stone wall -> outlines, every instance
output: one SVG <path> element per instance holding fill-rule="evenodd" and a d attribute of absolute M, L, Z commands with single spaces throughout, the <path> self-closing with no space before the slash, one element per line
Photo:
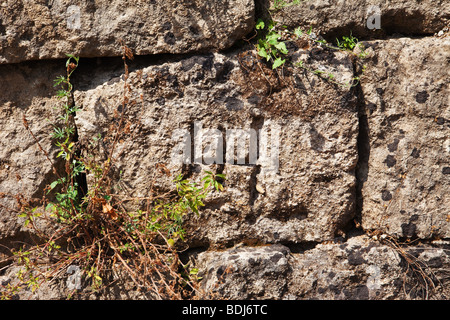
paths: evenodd
<path fill-rule="evenodd" d="M 54 173 L 48 159 L 22 124 L 24 115 L 43 150 L 54 160 L 57 155 L 49 134 L 57 116 L 53 78 L 64 73 L 65 53 L 81 56 L 79 70 L 73 75 L 75 103 L 81 107 L 75 118 L 80 144 L 85 146 L 94 137 L 107 131 L 121 105 L 123 82 L 120 40 L 135 52 L 128 81 L 132 94 L 125 113 L 130 132 L 119 144 L 116 155 L 117 192 L 128 197 L 144 197 L 151 186 L 161 190 L 170 190 L 174 176 L 182 172 L 198 182 L 204 169 L 227 175 L 224 192 L 210 194 L 200 214 L 186 216 L 187 239 L 183 259 L 192 259 L 201 272 L 203 288 L 214 296 L 229 299 L 409 299 L 422 298 L 449 299 L 447 270 L 450 264 L 449 156 L 450 152 L 449 63 L 450 57 L 449 10 L 444 1 L 369 2 L 378 7 L 381 29 L 369 30 L 367 22 L 374 12 L 366 1 L 307 1 L 272 12 L 272 18 L 291 28 L 312 26 L 313 35 L 289 43 L 289 62 L 276 72 L 262 62 L 250 41 L 257 18 L 267 16 L 271 2 L 259 0 L 183 1 L 80 2 L 71 8 L 67 0 L 53 1 L 3 1 L 0 8 L 0 244 L 10 247 L 33 236 L 17 216 L 17 194 L 31 200 L 41 198 Z M 172 152 L 178 143 L 173 134 L 186 131 L 193 137 L 196 127 L 215 131 L 225 143 L 221 157 L 226 157 L 226 130 L 241 129 L 268 134 L 276 143 L 270 149 L 279 150 L 276 170 L 266 161 L 251 162 L 249 152 L 243 156 L 243 164 L 236 161 L 208 164 L 208 159 L 187 164 L 173 161 Z M 347 51 L 332 50 L 314 41 L 314 36 L 332 40 L 352 32 L 366 48 L 364 60 Z M 333 74 L 333 83 L 294 65 L 306 60 L 311 69 Z M 0 272 L 1 283 L 7 283 L 12 269 L 6 265 Z M 170 176 L 157 175 L 158 164 L 165 164 Z M 356 86 L 346 86 L 357 76 L 361 78 Z M 102 159 L 105 151 L 100 148 L 96 156 Z"/>

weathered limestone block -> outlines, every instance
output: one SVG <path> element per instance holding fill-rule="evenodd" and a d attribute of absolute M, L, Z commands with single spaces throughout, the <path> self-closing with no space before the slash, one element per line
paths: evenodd
<path fill-rule="evenodd" d="M 17 216 L 18 203 L 17 196 L 23 196 L 23 204 L 28 200 L 32 204 L 44 195 L 44 189 L 46 185 L 54 180 L 53 167 L 23 124 L 24 115 L 28 121 L 29 127 L 44 150 L 55 163 L 55 153 L 56 149 L 51 141 L 52 123 L 57 123 L 58 112 L 55 108 L 59 102 L 54 96 L 53 79 L 65 73 L 63 64 L 48 63 L 44 65 L 30 64 L 0 66 L 0 171 L 0 239 L 16 236 L 23 226 L 23 222 Z"/>
<path fill-rule="evenodd" d="M 449 257 L 445 252 L 444 247 L 420 246 L 405 248 L 400 251 L 387 244 L 372 240 L 366 236 L 356 236 L 343 243 L 322 243 L 309 248 L 294 247 L 290 249 L 282 245 L 276 245 L 256 247 L 237 247 L 222 251 L 207 251 L 199 254 L 196 259 L 202 281 L 202 289 L 211 297 L 219 296 L 226 299 L 287 299 L 291 300 L 304 299 L 350 300 L 421 299 L 425 298 L 440 299 L 448 295 L 448 281 L 445 270 L 450 263 Z"/>
<path fill-rule="evenodd" d="M 372 53 L 367 64 L 367 69 L 361 81 L 365 108 L 363 117 L 367 118 L 367 143 L 368 158 L 367 163 L 361 165 L 359 176 L 362 184 L 363 201 L 362 222 L 364 229 L 378 229 L 398 237 L 418 237 L 422 239 L 437 237 L 450 237 L 450 213 L 449 209 L 450 197 L 450 112 L 448 63 L 450 56 L 450 38 L 431 38 L 413 39 L 403 38 L 384 41 L 371 41 L 366 44 Z"/>
<path fill-rule="evenodd" d="M 58 58 L 64 58 L 66 53 L 86 57 L 120 56 L 122 52 L 118 41 L 122 40 L 138 54 L 182 53 L 226 49 L 250 32 L 254 24 L 254 0 L 205 1 L 155 0 L 148 1 L 136 0 L 124 2 L 120 1 L 80 1 L 75 4 L 70 0 L 44 1 L 19 1 L 7 0 L 0 5 L 0 63 L 12 63 L 28 60 Z"/>
<path fill-rule="evenodd" d="M 280 299 L 285 293 L 292 271 L 290 265 L 290 251 L 287 247 L 278 244 L 269 246 L 255 247 L 238 247 L 230 249 L 224 252 L 211 251 L 200 253 L 197 260 L 197 266 L 200 271 L 199 276 L 203 277 L 202 282 L 202 290 L 211 298 L 218 296 L 228 299 Z"/>
<path fill-rule="evenodd" d="M 319 241 L 333 238 L 354 216 L 355 167 L 357 160 L 357 148 L 358 120 L 354 94 L 350 88 L 331 84 L 302 69 L 294 69 L 286 65 L 280 78 L 260 62 L 252 50 L 223 54 L 198 55 L 137 70 L 129 75 L 131 92 L 125 115 L 131 133 L 123 137 L 115 155 L 115 166 L 120 175 L 120 188 L 115 189 L 129 198 L 147 196 L 151 188 L 165 190 L 172 188 L 174 176 L 181 172 L 191 179 L 199 181 L 203 175 L 202 170 L 209 170 L 227 175 L 225 192 L 211 194 L 206 207 L 199 216 L 191 215 L 186 218 L 189 237 L 196 244 L 229 245 L 241 241 L 272 243 L 287 241 Z M 88 140 L 100 133 L 104 134 L 120 114 L 123 84 L 119 77 L 109 81 L 102 74 L 93 70 L 96 85 L 76 92 L 75 99 L 82 107 L 76 119 L 81 139 Z M 353 67 L 349 54 L 317 48 L 314 54 L 301 49 L 291 56 L 294 62 L 306 55 L 316 67 L 328 68 L 341 81 L 352 81 Z M 231 157 L 234 161 L 227 160 L 227 150 L 231 145 L 228 134 L 230 129 L 240 129 L 250 134 L 255 132 L 259 144 L 265 135 L 268 141 L 268 148 L 276 157 L 259 146 L 257 161 L 252 161 L 251 149 L 244 135 L 238 136 L 239 143 L 244 143 L 244 154 Z M 172 153 L 182 141 L 183 133 L 191 143 L 189 163 L 183 165 L 182 160 L 173 161 Z M 171 171 L 171 176 L 152 176 L 160 163 Z M 212 154 L 205 152 L 199 162 L 195 150 L 204 149 L 210 145 Z M 222 164 L 208 164 L 208 155 L 223 160 Z M 203 146 L 197 142 L 201 126 L 203 130 Z"/>
<path fill-rule="evenodd" d="M 285 25 L 292 27 L 301 26 L 307 30 L 312 26 L 314 32 L 318 32 L 329 40 L 335 40 L 335 36 L 349 35 L 350 31 L 356 37 L 377 37 L 399 33 L 407 35 L 430 34 L 436 33 L 448 26 L 450 19 L 450 9 L 446 0 L 429 0 L 419 1 L 411 0 L 391 1 L 373 0 L 369 1 L 353 0 L 319 0 L 317 1 L 301 1 L 299 5 L 287 7 L 274 14 L 275 18 Z"/>

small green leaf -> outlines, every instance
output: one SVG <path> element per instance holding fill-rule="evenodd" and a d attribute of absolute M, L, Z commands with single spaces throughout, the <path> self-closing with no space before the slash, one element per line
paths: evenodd
<path fill-rule="evenodd" d="M 52 190 L 53 189 L 59 184 L 59 180 L 55 181 L 53 181 L 50 185 L 50 189 Z"/>
<path fill-rule="evenodd" d="M 271 20 L 269 23 L 268 29 L 271 30 L 275 28 L 275 27 L 278 23 L 277 21 Z"/>
<path fill-rule="evenodd" d="M 61 83 L 66 81 L 65 77 L 64 76 L 61 76 L 57 77 L 54 81 L 54 85 L 55 87 L 61 84 Z"/>
<path fill-rule="evenodd" d="M 258 20 L 255 27 L 257 30 L 261 30 L 265 28 L 265 24 L 263 20 L 262 19 L 258 19 Z"/>
<path fill-rule="evenodd" d="M 275 45 L 275 46 L 281 53 L 286 54 L 288 53 L 288 51 L 284 42 L 280 42 Z"/>
<path fill-rule="evenodd" d="M 302 35 L 303 33 L 300 27 L 299 27 L 294 30 L 294 34 L 298 36 L 297 37 L 303 36 Z"/>
<path fill-rule="evenodd" d="M 284 64 L 286 60 L 285 59 L 281 59 L 280 57 L 276 59 L 273 64 L 272 69 L 275 69 L 279 67 Z"/>
<path fill-rule="evenodd" d="M 276 45 L 278 43 L 278 39 L 282 36 L 275 32 L 270 33 L 266 38 L 266 40 L 269 44 L 273 45 Z"/>
<path fill-rule="evenodd" d="M 68 96 L 68 92 L 64 90 L 58 90 L 56 95 L 60 98 L 63 98 Z"/>
<path fill-rule="evenodd" d="M 278 52 L 276 48 L 274 47 L 272 47 L 271 50 L 271 54 L 273 57 L 277 57 Z"/>
<path fill-rule="evenodd" d="M 197 275 L 199 271 L 197 268 L 193 268 L 190 270 L 190 274 L 193 275 Z"/>
<path fill-rule="evenodd" d="M 262 57 L 262 58 L 266 58 L 268 61 L 270 58 L 265 49 L 266 48 L 260 47 L 258 45 L 258 55 Z"/>

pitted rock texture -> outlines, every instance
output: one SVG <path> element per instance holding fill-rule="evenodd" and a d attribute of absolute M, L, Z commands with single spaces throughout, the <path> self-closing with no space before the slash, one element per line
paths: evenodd
<path fill-rule="evenodd" d="M 367 62 L 367 69 L 361 81 L 361 86 L 364 99 L 363 117 L 367 119 L 368 159 L 366 164 L 362 163 L 359 172 L 363 196 L 362 224 L 365 229 L 380 229 L 389 234 L 398 237 L 419 238 L 450 237 L 450 213 L 448 205 L 450 201 L 450 177 L 448 172 L 450 153 L 450 109 L 448 71 L 443 65 L 447 65 L 450 58 L 450 38 L 432 38 L 416 39 L 403 38 L 384 41 L 372 41 L 365 43 L 372 55 Z"/>
<path fill-rule="evenodd" d="M 273 245 L 261 247 L 239 247 L 228 250 L 219 254 L 216 252 L 206 252 L 200 254 L 197 262 L 201 271 L 200 275 L 205 277 L 202 283 L 202 289 L 210 294 L 212 298 L 216 295 L 233 299 L 249 299 L 253 298 L 268 299 L 279 299 L 286 292 L 289 277 L 292 272 L 289 263 L 290 258 L 289 256 L 290 252 L 288 248 L 282 245 Z"/>
<path fill-rule="evenodd" d="M 181 54 L 191 52 L 227 49 L 251 31 L 254 25 L 254 0 L 209 1 L 175 0 L 155 0 L 149 1 L 135 0 L 124 3 L 120 1 L 80 1 L 76 3 L 66 0 L 50 1 L 8 1 L 2 1 L 0 8 L 0 63 L 13 63 L 28 60 L 63 58 L 68 54 L 85 57 L 121 56 L 121 39 L 139 55 L 167 53 Z"/>
<path fill-rule="evenodd" d="M 358 121 L 355 96 L 349 86 L 335 86 L 303 70 L 286 66 L 283 78 L 279 78 L 256 57 L 255 50 L 225 54 L 199 55 L 138 70 L 130 74 L 129 81 L 132 91 L 125 115 L 130 131 L 118 146 L 115 164 L 123 182 L 118 190 L 129 197 L 145 197 L 152 187 L 167 190 L 173 187 L 173 180 L 177 174 L 182 173 L 198 182 L 208 169 L 226 175 L 225 192 L 212 194 L 200 216 L 190 215 L 186 218 L 186 226 L 193 242 L 227 245 L 244 240 L 268 243 L 284 241 L 320 241 L 332 239 L 354 216 L 355 170 L 357 158 Z M 123 81 L 112 83 L 99 81 L 96 87 L 75 92 L 75 98 L 82 108 L 76 118 L 80 139 L 86 141 L 100 133 L 104 134 L 118 117 L 122 95 Z M 226 147 L 217 149 L 219 143 L 230 146 L 229 133 L 231 129 L 252 130 L 262 139 L 262 131 L 266 131 L 269 141 L 269 150 L 278 148 L 278 152 L 267 153 L 269 158 L 278 153 L 278 168 L 271 170 L 272 166 L 260 158 L 251 164 L 248 140 L 244 149 L 243 163 L 238 164 L 235 151 L 232 161 L 226 161 Z M 332 69 L 338 79 L 344 82 L 352 81 L 353 67 L 349 54 L 317 48 L 313 54 L 306 50 L 300 50 L 293 54 L 293 60 L 306 55 L 313 63 Z M 183 164 L 182 159 L 174 159 L 172 153 L 182 141 L 176 130 L 185 130 L 192 144 L 188 149 L 213 147 L 223 164 L 208 165 L 207 151 L 198 162 L 191 153 L 190 164 Z M 170 171 L 170 175 L 149 179 L 161 163 Z M 196 135 L 196 126 L 203 128 L 203 146 Z M 237 138 L 242 144 L 247 139 L 240 132 Z M 219 136 L 211 141 L 211 129 Z M 100 153 L 110 148 L 106 144 Z M 279 144 L 270 144 L 273 139 Z"/>
<path fill-rule="evenodd" d="M 55 95 L 55 90 L 52 85 L 52 80 L 65 72 L 64 67 L 57 63 L 48 63 L 44 66 L 33 63 L 19 65 L 8 65 L 0 66 L 0 87 L 3 91 L 0 95 L 0 223 L 0 240 L 10 237 L 16 237 L 23 228 L 23 219 L 18 219 L 18 210 L 21 205 L 28 203 L 37 205 L 45 193 L 44 188 L 55 179 L 52 165 L 43 152 L 46 152 L 57 167 L 56 154 L 57 149 L 53 144 L 50 134 L 53 130 L 52 123 L 57 124 L 58 113 L 55 109 L 59 102 Z M 27 121 L 30 130 L 35 135 L 36 141 L 25 127 L 23 120 L 24 116 Z M 44 151 L 40 150 L 36 140 L 38 141 Z"/>
<path fill-rule="evenodd" d="M 444 248 L 422 245 L 398 250 L 386 242 L 381 244 L 365 236 L 356 236 L 343 243 L 331 243 L 318 244 L 311 248 L 292 247 L 292 252 L 287 246 L 275 245 L 259 247 L 237 247 L 221 252 L 208 252 L 200 253 L 197 259 L 203 278 L 202 289 L 213 298 L 217 296 L 227 299 L 318 299 L 347 300 L 420 299 L 424 298 L 441 299 L 448 295 L 448 279 L 444 270 L 450 263 L 450 259 Z"/>
<path fill-rule="evenodd" d="M 357 37 L 382 37 L 393 34 L 416 35 L 427 35 L 436 33 L 450 25 L 450 9 L 446 0 L 425 0 L 421 1 L 411 0 L 392 1 L 374 0 L 369 1 L 353 0 L 320 0 L 316 1 L 301 1 L 299 5 L 289 6 L 272 14 L 278 20 L 283 24 L 292 27 L 300 26 L 307 31 L 311 26 L 315 33 L 319 33 L 329 40 L 334 41 L 336 37 L 347 36 L 351 33 Z"/>
<path fill-rule="evenodd" d="M 286 64 L 274 71 L 258 57 L 255 47 L 244 41 L 229 49 L 252 30 L 254 22 L 273 1 L 264 0 L 188 1 L 78 1 L 4 1 L 0 5 L 0 285 L 11 283 L 20 268 L 3 259 L 12 253 L 7 249 L 35 239 L 17 215 L 25 201 L 37 206 L 56 174 L 45 152 L 59 170 L 65 171 L 56 160 L 57 149 L 49 136 L 60 115 L 52 79 L 65 73 L 65 53 L 81 55 L 80 66 L 72 76 L 75 103 L 81 108 L 75 116 L 81 154 L 102 164 L 108 158 L 117 125 L 123 113 L 124 123 L 113 157 L 109 187 L 124 208 L 133 210 L 145 207 L 145 197 L 174 189 L 174 178 L 180 173 L 198 183 L 206 170 L 226 175 L 223 192 L 211 192 L 198 216 L 192 213 L 185 216 L 186 240 L 175 245 L 200 273 L 202 288 L 209 298 L 247 299 L 449 299 L 450 234 L 449 187 L 450 119 L 448 72 L 450 46 L 448 33 L 449 7 L 444 0 L 358 1 L 329 0 L 305 1 L 272 13 L 282 26 L 312 28 L 311 37 L 286 42 L 289 53 Z M 348 34 L 365 38 L 366 58 L 344 51 L 337 51 L 311 40 L 317 33 L 329 40 Z M 34 294 L 24 287 L 23 299 L 64 298 L 65 280 L 54 287 L 45 285 Z M 121 39 L 137 55 L 129 64 L 125 104 Z M 111 299 L 141 298 L 131 281 L 111 291 Z M 371 4 L 380 8 L 381 30 L 369 30 L 366 25 Z M 232 149 L 231 129 L 243 145 L 241 154 Z M 96 184 L 92 170 L 86 175 L 89 189 Z M 173 153 L 187 144 L 191 155 Z M 335 82 L 327 81 L 315 74 L 332 75 Z M 346 86 L 358 75 L 360 85 Z M 269 145 L 252 144 L 252 137 L 259 143 L 266 138 Z M 36 140 L 23 125 L 24 116 Z M 310 70 L 294 66 L 301 60 Z"/>

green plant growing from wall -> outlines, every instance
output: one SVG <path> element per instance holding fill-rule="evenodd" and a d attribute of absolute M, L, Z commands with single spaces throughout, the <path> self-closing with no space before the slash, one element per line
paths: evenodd
<path fill-rule="evenodd" d="M 289 53 L 284 42 L 278 40 L 282 37 L 275 29 L 276 24 L 274 21 L 270 21 L 267 26 L 263 20 L 259 19 L 256 25 L 256 29 L 261 31 L 266 34 L 259 37 L 258 42 L 256 46 L 258 54 L 267 61 L 272 63 L 272 69 L 275 69 L 283 65 L 287 61 L 282 57 Z"/>
<path fill-rule="evenodd" d="M 64 100 L 61 105 L 61 114 L 58 119 L 62 126 L 54 125 L 54 130 L 52 134 L 55 144 L 60 149 L 56 158 L 62 158 L 65 163 L 65 175 L 59 175 L 57 180 L 53 181 L 50 185 L 47 194 L 60 185 L 61 191 L 56 193 L 56 203 L 49 203 L 47 209 L 53 210 L 59 219 L 68 219 L 81 213 L 81 203 L 82 201 L 78 183 L 77 178 L 85 169 L 83 162 L 76 155 L 76 143 L 74 139 L 76 128 L 74 122 L 74 117 L 79 108 L 74 102 L 72 94 L 73 86 L 70 80 L 71 76 L 78 66 L 79 58 L 72 55 L 67 55 L 66 67 L 67 75 L 57 77 L 54 82 L 54 86 L 60 88 L 57 92 L 57 96 L 60 100 Z"/>
<path fill-rule="evenodd" d="M 304 37 L 320 46 L 333 50 L 337 50 L 349 52 L 361 59 L 365 59 L 368 55 L 363 44 L 359 42 L 357 38 L 352 35 L 352 33 L 348 36 L 343 36 L 341 41 L 337 39 L 337 46 L 332 45 L 314 35 L 311 27 L 305 33 L 300 26 L 291 31 L 285 26 L 277 27 L 277 22 L 272 20 L 264 21 L 259 18 L 255 26 L 257 33 L 257 39 L 256 50 L 258 55 L 262 58 L 271 63 L 272 69 L 275 70 L 285 64 L 289 57 L 289 52 L 287 48 L 287 43 Z M 301 68 L 318 76 L 322 79 L 334 84 L 344 87 L 351 87 L 356 86 L 359 82 L 361 76 L 354 76 L 349 83 L 342 83 L 336 80 L 336 76 L 333 73 L 309 67 L 303 60 L 294 64 L 294 67 Z M 283 1 L 275 2 L 275 7 L 280 9 L 287 4 Z M 352 53 L 357 45 L 359 48 L 359 53 Z M 289 5 L 299 4 L 291 2 Z M 360 69 L 364 72 L 365 68 Z"/>
<path fill-rule="evenodd" d="M 336 39 L 337 45 L 340 49 L 345 50 L 352 51 L 355 47 L 358 42 L 358 39 L 352 35 L 352 33 L 351 32 L 349 36 L 343 36 L 341 42 L 337 37 Z"/>
<path fill-rule="evenodd" d="M 352 35 L 351 31 L 349 36 L 343 36 L 341 42 L 337 37 L 336 39 L 337 45 L 339 49 L 347 51 L 353 52 L 356 46 L 358 46 L 360 51 L 357 55 L 359 59 L 364 59 L 367 57 L 367 53 L 363 44 L 359 42 L 357 38 Z"/>
<path fill-rule="evenodd" d="M 149 297 L 156 299 L 179 299 L 199 292 L 197 270 L 179 260 L 177 248 L 183 247 L 186 234 L 183 224 L 185 216 L 190 213 L 199 214 L 210 192 L 220 192 L 225 189 L 220 182 L 226 179 L 224 175 L 208 171 L 200 182 L 189 181 L 179 174 L 174 180 L 174 189 L 165 193 L 150 192 L 151 196 L 141 199 L 147 204 L 139 210 L 127 210 L 120 198 L 111 190 L 111 168 L 114 164 L 113 149 L 119 138 L 127 134 L 124 125 L 125 121 L 120 121 L 103 137 L 97 134 L 88 145 L 94 146 L 110 136 L 111 149 L 107 159 L 95 161 L 89 154 L 83 156 L 76 139 L 75 114 L 79 109 L 73 101 L 71 77 L 79 63 L 79 58 L 69 54 L 66 64 L 66 76 L 60 76 L 54 82 L 59 88 L 57 95 L 61 102 L 59 116 L 51 134 L 55 145 L 58 149 L 56 160 L 52 160 L 34 135 L 25 116 L 23 123 L 54 168 L 55 178 L 48 186 L 46 196 L 41 206 L 32 206 L 24 200 L 19 215 L 27 228 L 33 229 L 40 239 L 39 244 L 25 246 L 12 252 L 12 259 L 21 267 L 17 274 L 17 283 L 0 287 L 0 297 L 8 300 L 23 289 L 37 290 L 45 281 L 63 280 L 69 266 L 79 266 L 84 288 L 69 289 L 68 298 L 78 297 L 82 294 L 100 293 L 116 281 L 112 274 L 121 274 L 135 285 L 136 290 Z M 130 88 L 127 84 L 128 72 L 127 60 L 132 58 L 131 50 L 122 45 L 125 70 L 123 105 L 129 100 Z M 93 176 L 89 190 L 81 194 L 77 179 L 88 172 Z M 50 234 L 41 229 L 41 225 L 51 225 L 54 231 Z M 120 119 L 124 120 L 126 108 L 122 108 Z M 40 259 L 48 260 L 46 264 L 36 263 Z"/>

